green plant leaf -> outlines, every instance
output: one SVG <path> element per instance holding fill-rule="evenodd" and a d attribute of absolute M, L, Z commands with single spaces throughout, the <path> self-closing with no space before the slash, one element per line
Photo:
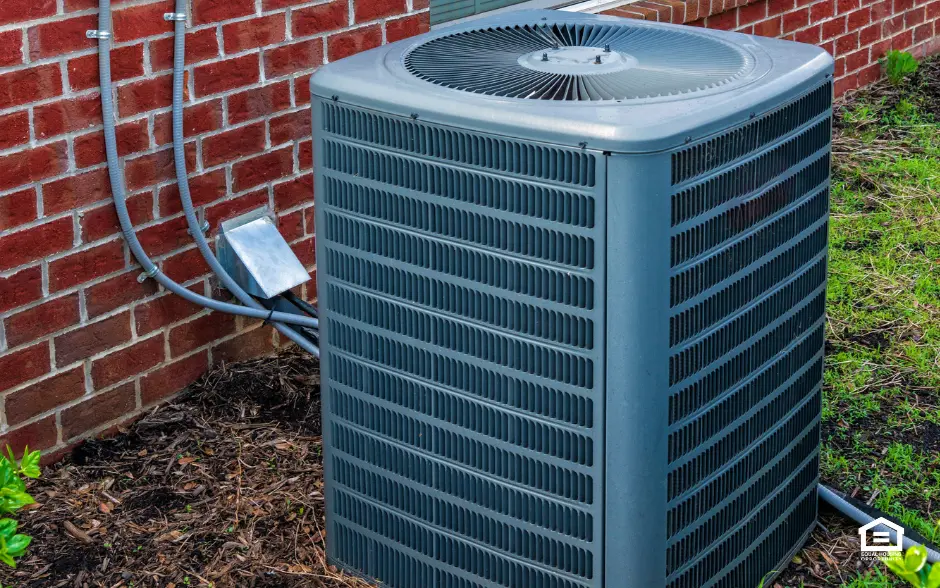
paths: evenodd
<path fill-rule="evenodd" d="M 23 555 L 32 541 L 32 537 L 22 534 L 18 534 L 11 538 L 7 543 L 7 553 L 12 557 L 19 557 Z"/>
<path fill-rule="evenodd" d="M 0 537 L 7 541 L 15 535 L 18 524 L 15 520 L 9 518 L 0 519 Z"/>
<path fill-rule="evenodd" d="M 916 572 L 911 572 L 906 568 L 904 556 L 897 552 L 892 552 L 885 560 L 886 566 L 897 575 L 917 588 L 922 588 L 922 582 Z"/>
<path fill-rule="evenodd" d="M 0 561 L 10 567 L 16 568 L 16 562 L 5 550 L 0 550 Z"/>
<path fill-rule="evenodd" d="M 940 563 L 932 566 L 928 574 L 927 579 L 925 584 L 925 588 L 940 588 Z"/>
<path fill-rule="evenodd" d="M 0 488 L 0 508 L 4 509 L 8 512 L 13 512 L 27 505 L 35 502 L 31 496 L 23 491 L 6 488 Z"/>
<path fill-rule="evenodd" d="M 28 445 L 25 450 L 23 458 L 20 464 L 20 470 L 23 475 L 29 478 L 35 479 L 39 477 L 41 472 L 39 466 L 41 455 L 40 451 L 29 452 Z"/>
<path fill-rule="evenodd" d="M 923 568 L 927 561 L 927 551 L 925 547 L 917 545 L 908 549 L 904 558 L 904 564 L 906 571 L 917 573 Z"/>

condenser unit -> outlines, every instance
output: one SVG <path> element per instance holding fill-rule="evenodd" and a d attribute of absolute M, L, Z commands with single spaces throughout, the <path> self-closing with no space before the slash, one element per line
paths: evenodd
<path fill-rule="evenodd" d="M 362 53 L 323 68 L 312 78 L 317 251 L 321 325 L 328 557 L 342 568 L 393 587 L 632 588 L 755 588 L 764 576 L 783 568 L 814 526 L 816 518 L 830 164 L 832 59 L 819 48 L 767 38 L 590 15 L 534 10 L 474 21 Z"/>

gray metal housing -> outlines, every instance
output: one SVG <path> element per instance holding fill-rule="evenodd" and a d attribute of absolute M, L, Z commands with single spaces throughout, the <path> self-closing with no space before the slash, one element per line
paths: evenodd
<path fill-rule="evenodd" d="M 730 33 L 696 31 L 744 47 L 756 60 L 750 74 L 721 90 L 646 100 L 559 102 L 485 96 L 420 81 L 403 68 L 405 55 L 430 39 L 464 30 L 554 21 L 668 28 L 672 26 L 538 10 L 479 20 L 363 53 L 323 68 L 312 78 L 314 158 L 329 558 L 339 566 L 390 586 L 423 588 L 431 586 L 749 588 L 785 565 L 815 524 L 827 241 L 832 59 L 816 47 Z"/>

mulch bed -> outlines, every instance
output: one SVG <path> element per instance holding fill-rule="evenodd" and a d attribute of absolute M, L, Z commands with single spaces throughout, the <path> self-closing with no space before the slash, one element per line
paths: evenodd
<path fill-rule="evenodd" d="M 84 443 L 63 463 L 44 471 L 44 478 L 30 488 L 40 506 L 23 514 L 23 531 L 35 536 L 33 546 L 16 571 L 2 570 L 0 584 L 21 587 L 109 587 L 151 586 L 328 587 L 365 585 L 327 567 L 324 558 L 324 524 L 318 362 L 300 351 L 287 350 L 276 356 L 218 368 L 206 375 L 176 402 L 153 411 L 115 438 Z"/>
<path fill-rule="evenodd" d="M 173 403 L 156 409 L 113 439 L 86 442 L 63 462 L 45 471 L 43 479 L 30 486 L 40 505 L 23 514 L 23 531 L 34 536 L 33 546 L 16 571 L 0 569 L 0 583 L 24 587 L 106 587 L 155 586 L 174 588 L 185 586 L 310 587 L 366 586 L 361 581 L 345 576 L 326 564 L 318 369 L 316 361 L 300 351 L 286 350 L 274 357 L 216 368 Z M 813 588 L 838 586 L 866 568 L 860 557 L 855 525 L 823 508 L 820 524 L 806 547 L 773 585 Z M 897 102 L 897 91 L 881 83 L 863 94 Z M 940 79 L 940 59 L 923 67 L 914 80 Z M 940 89 L 934 84 L 924 91 L 937 93 L 933 102 L 940 110 Z"/>

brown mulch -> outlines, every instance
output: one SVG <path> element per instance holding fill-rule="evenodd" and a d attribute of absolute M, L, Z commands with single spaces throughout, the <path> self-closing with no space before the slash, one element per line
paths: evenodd
<path fill-rule="evenodd" d="M 23 514 L 23 531 L 34 536 L 33 546 L 16 571 L 1 570 L 0 583 L 20 587 L 100 587 L 161 586 L 318 587 L 365 586 L 324 564 L 324 523 L 318 363 L 303 352 L 287 350 L 276 356 L 218 368 L 207 374 L 175 403 L 154 410 L 117 437 L 83 444 L 65 462 L 44 471 L 44 478 L 30 487 L 40 506 Z"/>

